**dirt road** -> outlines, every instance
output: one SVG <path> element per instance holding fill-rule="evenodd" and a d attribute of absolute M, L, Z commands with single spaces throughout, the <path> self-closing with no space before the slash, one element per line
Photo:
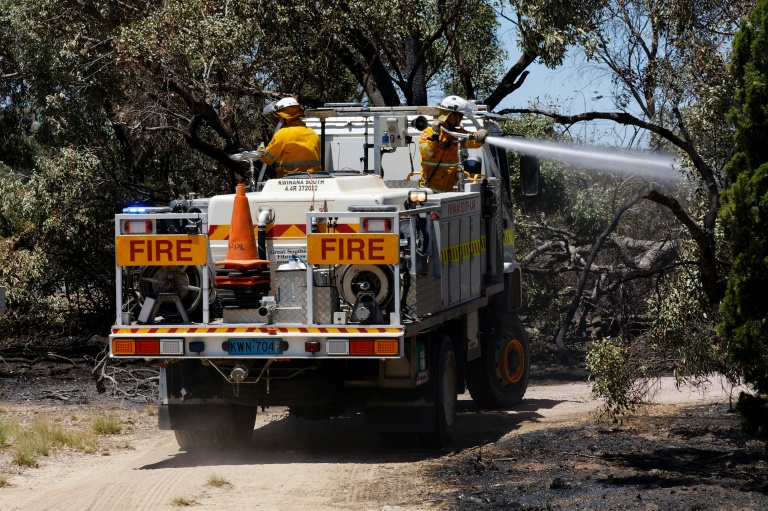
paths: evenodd
<path fill-rule="evenodd" d="M 124 433 L 99 440 L 103 446 L 95 455 L 60 451 L 41 459 L 39 468 L 15 469 L 4 450 L 0 468 L 10 484 L 0 489 L 0 511 L 70 510 L 170 510 L 189 505 L 194 510 L 399 510 L 456 509 L 460 507 L 455 487 L 434 475 L 458 456 L 480 446 L 502 442 L 523 433 L 585 421 L 599 403 L 592 399 L 587 382 L 561 383 L 532 383 L 523 406 L 513 411 L 483 412 L 476 409 L 467 395 L 460 398 L 457 439 L 451 450 L 429 451 L 417 448 L 394 451 L 382 448 L 376 435 L 364 430 L 362 414 L 353 412 L 331 421 L 310 421 L 288 416 L 286 409 L 272 408 L 259 415 L 251 448 L 235 451 L 181 453 L 172 433 L 156 431 L 156 419 L 144 408 L 129 407 L 115 402 L 97 405 L 123 417 Z M 9 401 L 2 403 L 2 415 L 33 416 L 41 414 L 62 422 L 75 421 L 93 412 L 94 405 L 66 405 L 35 402 L 23 403 Z M 705 393 L 677 389 L 667 380 L 656 400 L 668 403 L 709 403 L 728 399 L 717 383 Z"/>

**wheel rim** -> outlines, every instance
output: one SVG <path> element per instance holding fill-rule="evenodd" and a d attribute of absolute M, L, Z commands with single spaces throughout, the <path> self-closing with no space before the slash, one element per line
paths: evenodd
<path fill-rule="evenodd" d="M 499 365 L 500 375 L 503 381 L 513 384 L 519 382 L 523 375 L 525 370 L 525 359 L 524 350 L 521 342 L 515 338 L 507 340 L 502 348 L 499 360 Z"/>

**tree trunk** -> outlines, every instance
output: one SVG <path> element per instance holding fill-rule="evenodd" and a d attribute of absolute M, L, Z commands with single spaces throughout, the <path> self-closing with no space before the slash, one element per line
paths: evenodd
<path fill-rule="evenodd" d="M 409 90 L 404 91 L 408 105 L 417 106 L 424 106 L 428 104 L 427 88 L 427 84 L 423 60 L 419 58 L 422 50 L 422 42 L 419 34 L 411 33 L 406 41 L 407 65 L 412 77 L 409 84 Z"/>

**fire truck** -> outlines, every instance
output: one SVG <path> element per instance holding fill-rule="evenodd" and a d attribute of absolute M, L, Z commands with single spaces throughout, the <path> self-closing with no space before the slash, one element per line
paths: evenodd
<path fill-rule="evenodd" d="M 115 217 L 116 259 L 116 320 L 109 337 L 111 358 L 156 361 L 160 366 L 159 429 L 174 431 L 181 449 L 242 445 L 250 442 L 259 408 L 288 406 L 291 414 L 313 420 L 339 416 L 347 406 L 363 406 L 366 424 L 387 444 L 419 439 L 424 446 L 448 445 L 454 433 L 458 396 L 468 390 L 475 403 L 482 408 L 509 408 L 522 401 L 529 377 L 529 350 L 525 332 L 515 312 L 522 304 L 521 269 L 515 258 L 508 154 L 489 143 L 471 153 L 460 145 L 460 181 L 453 192 L 439 192 L 419 186 L 418 135 L 437 114 L 436 107 L 367 108 L 345 103 L 306 111 L 307 121 L 321 137 L 323 171 L 267 179 L 256 150 L 231 156 L 249 162 L 252 178 L 231 194 L 202 198 L 193 195 L 162 207 L 129 207 Z M 464 121 L 502 137 L 496 116 L 481 106 L 471 104 Z M 521 159 L 521 179 L 527 195 L 536 192 L 539 163 L 532 158 Z"/>

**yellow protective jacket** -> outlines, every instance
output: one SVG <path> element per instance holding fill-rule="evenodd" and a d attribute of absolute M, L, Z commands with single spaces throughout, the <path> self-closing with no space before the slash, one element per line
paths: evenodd
<path fill-rule="evenodd" d="M 265 149 L 265 154 L 259 161 L 276 166 L 277 177 L 281 178 L 287 174 L 299 172 L 317 172 L 321 171 L 320 152 L 320 141 L 318 135 L 300 119 L 283 120 L 284 124 L 275 134 Z"/>
<path fill-rule="evenodd" d="M 456 139 L 438 129 L 439 133 L 436 133 L 431 125 L 422 131 L 419 144 L 422 166 L 422 173 L 420 181 L 420 186 L 442 191 L 451 191 L 458 181 L 458 145 Z M 478 148 L 483 145 L 467 138 L 467 148 Z M 451 132 L 469 133 L 461 128 L 451 128 L 446 126 Z"/>

